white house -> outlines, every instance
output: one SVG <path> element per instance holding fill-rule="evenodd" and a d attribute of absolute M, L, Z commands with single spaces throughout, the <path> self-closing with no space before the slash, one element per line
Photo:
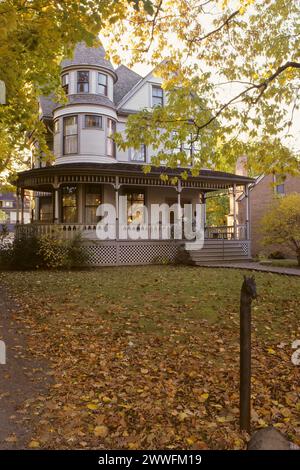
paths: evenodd
<path fill-rule="evenodd" d="M 106 58 L 104 48 L 90 48 L 80 43 L 76 48 L 73 58 L 64 60 L 61 67 L 61 78 L 68 100 L 67 104 L 58 104 L 47 98 L 40 98 L 41 117 L 49 129 L 48 143 L 56 158 L 51 166 L 45 164 L 42 157 L 32 163 L 32 169 L 18 174 L 17 182 L 19 231 L 34 232 L 38 234 L 54 232 L 68 239 L 78 232 L 82 233 L 83 243 L 89 255 L 89 263 L 97 265 L 108 264 L 143 264 L 167 259 L 174 262 L 179 251 L 185 248 L 185 240 L 168 240 L 159 235 L 160 239 L 151 240 L 150 229 L 148 239 L 139 240 L 121 239 L 117 231 L 114 240 L 100 241 L 96 235 L 96 225 L 99 219 L 96 213 L 99 203 L 111 203 L 115 208 L 115 218 L 119 219 L 118 207 L 119 195 L 127 196 L 127 226 L 139 217 L 142 224 L 151 224 L 150 217 L 146 218 L 145 209 L 156 203 L 178 204 L 205 204 L 206 194 L 212 191 L 221 190 L 235 192 L 236 187 L 242 187 L 246 195 L 252 179 L 248 177 L 203 169 L 197 177 L 192 177 L 190 171 L 187 180 L 180 179 L 183 168 L 152 167 L 150 173 L 144 174 L 142 168 L 144 163 L 151 163 L 152 149 L 142 145 L 140 149 L 123 151 L 117 149 L 113 139 L 114 131 L 124 131 L 128 115 L 144 108 L 163 106 L 166 98 L 161 87 L 161 80 L 151 72 L 144 78 L 121 64 L 116 70 Z M 243 226 L 238 226 L 235 216 L 231 227 L 206 227 L 204 249 L 191 253 L 189 258 L 196 262 L 209 262 L 219 260 L 250 259 L 249 223 L 248 218 Z M 34 221 L 24 226 L 23 203 L 25 189 L 33 191 L 34 199 L 33 203 Z M 160 178 L 161 173 L 180 177 L 176 186 Z"/>

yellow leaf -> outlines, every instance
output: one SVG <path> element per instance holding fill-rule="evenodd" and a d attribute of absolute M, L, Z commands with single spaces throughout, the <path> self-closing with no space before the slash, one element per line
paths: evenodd
<path fill-rule="evenodd" d="M 195 441 L 194 440 L 191 436 L 190 438 L 186 438 L 186 441 L 188 445 L 193 445 Z"/>
<path fill-rule="evenodd" d="M 204 393 L 200 395 L 200 401 L 203 402 L 204 402 L 208 399 L 209 395 L 208 393 Z"/>
<path fill-rule="evenodd" d="M 103 425 L 99 425 L 101 426 L 96 426 L 94 429 L 94 435 L 97 437 L 101 437 L 103 438 L 107 436 L 108 434 L 108 430 L 107 426 Z"/>
<path fill-rule="evenodd" d="M 105 396 L 102 398 L 102 401 L 105 403 L 110 403 L 111 399 L 109 397 Z"/>
<path fill-rule="evenodd" d="M 40 443 L 37 441 L 33 440 L 29 443 L 28 447 L 31 448 L 38 448 L 40 447 Z"/>
<path fill-rule="evenodd" d="M 267 352 L 272 355 L 276 355 L 276 351 L 274 349 L 270 348 L 269 349 L 268 347 Z"/>
<path fill-rule="evenodd" d="M 96 410 L 98 409 L 98 405 L 93 403 L 89 403 L 88 405 L 87 403 L 87 408 L 91 410 Z"/>

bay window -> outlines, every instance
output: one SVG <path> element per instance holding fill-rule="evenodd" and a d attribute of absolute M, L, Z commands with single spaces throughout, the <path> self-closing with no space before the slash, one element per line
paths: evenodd
<path fill-rule="evenodd" d="M 63 154 L 65 155 L 70 154 L 74 154 L 78 153 L 78 121 L 77 116 L 70 116 L 64 118 L 64 123 L 63 150 Z"/>

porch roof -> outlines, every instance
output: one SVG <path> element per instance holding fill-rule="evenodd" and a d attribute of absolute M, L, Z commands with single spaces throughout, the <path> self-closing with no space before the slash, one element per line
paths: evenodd
<path fill-rule="evenodd" d="M 209 191 L 227 188 L 234 184 L 241 185 L 253 183 L 254 179 L 247 177 L 230 173 L 205 169 L 201 170 L 197 176 L 192 176 L 190 169 L 184 168 L 151 167 L 151 172 L 144 173 L 142 164 L 125 163 L 117 162 L 115 163 L 84 163 L 60 164 L 42 168 L 38 168 L 25 171 L 18 173 L 15 183 L 17 186 L 29 189 L 47 190 L 55 184 L 83 182 L 90 183 L 107 183 L 114 184 L 118 175 L 121 184 L 131 184 L 132 177 L 132 184 L 163 186 L 175 186 L 169 181 L 165 181 L 161 180 L 160 175 L 166 175 L 171 178 L 177 176 L 182 181 L 182 186 L 187 188 L 202 189 Z M 186 180 L 179 177 L 183 172 L 187 172 L 188 176 Z"/>

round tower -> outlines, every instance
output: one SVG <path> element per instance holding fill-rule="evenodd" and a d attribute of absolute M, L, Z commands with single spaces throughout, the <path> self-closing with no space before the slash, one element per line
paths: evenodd
<path fill-rule="evenodd" d="M 83 43 L 79 43 L 76 47 L 73 58 L 64 60 L 61 65 L 62 69 L 61 74 L 62 85 L 68 98 L 68 103 L 56 106 L 53 113 L 54 121 L 54 154 L 56 158 L 56 164 L 77 163 L 104 163 L 114 162 L 116 157 L 115 145 L 111 137 L 115 130 L 117 118 L 113 97 L 113 88 L 117 78 L 112 65 L 105 57 L 105 51 L 103 47 L 94 48 L 88 47 Z"/>

